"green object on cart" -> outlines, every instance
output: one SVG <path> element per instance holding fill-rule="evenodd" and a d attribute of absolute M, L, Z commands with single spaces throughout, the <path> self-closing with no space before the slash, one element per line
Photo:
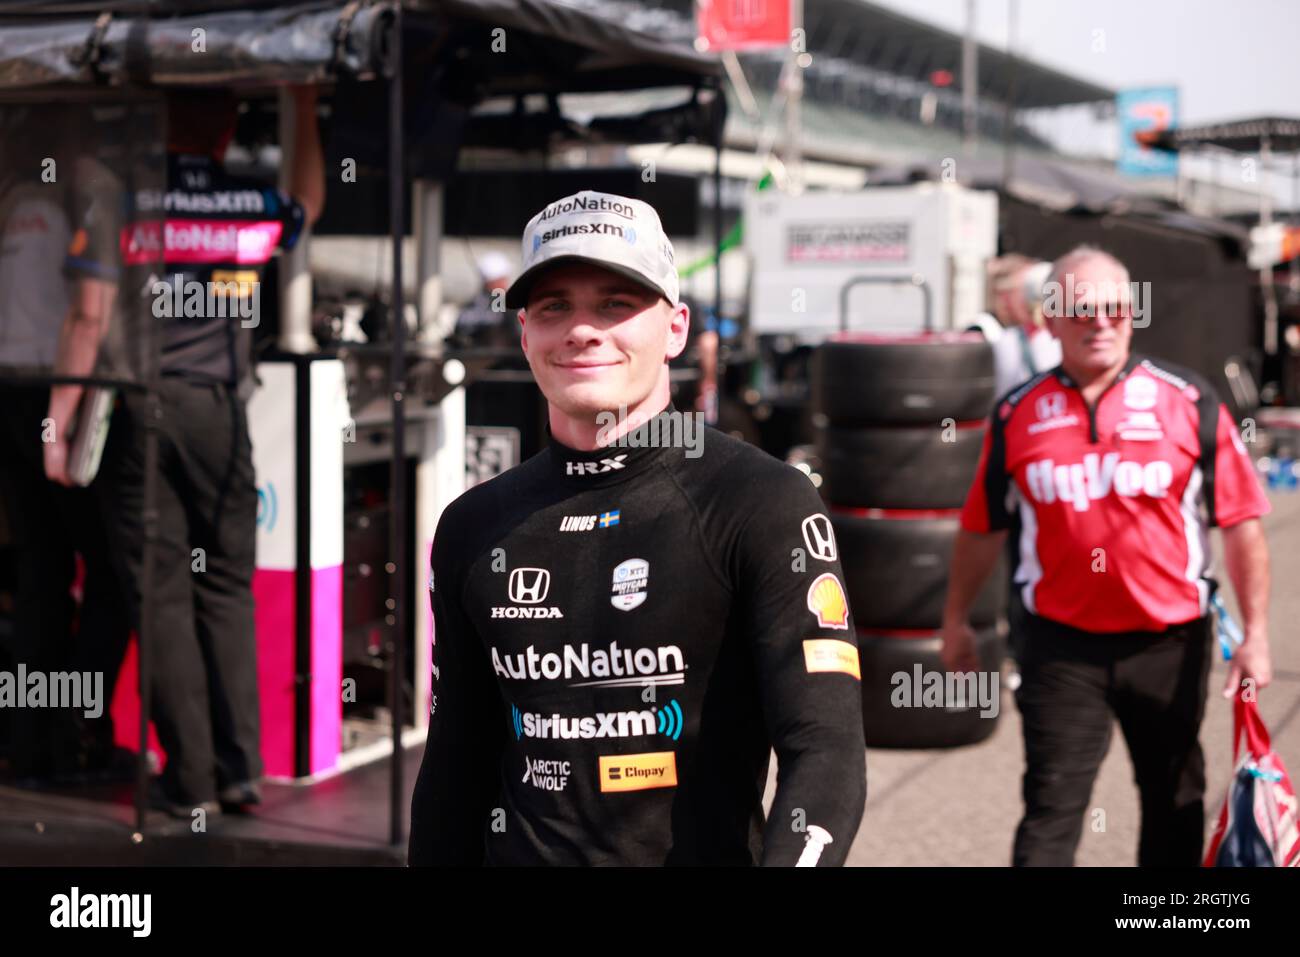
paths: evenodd
<path fill-rule="evenodd" d="M 703 269 L 714 265 L 720 253 L 739 246 L 743 240 L 743 216 L 722 239 L 719 250 L 715 250 L 680 269 L 679 277 L 684 279 Z M 761 178 L 756 187 L 756 191 L 763 191 L 771 187 L 774 183 L 774 178 L 770 170 Z"/>

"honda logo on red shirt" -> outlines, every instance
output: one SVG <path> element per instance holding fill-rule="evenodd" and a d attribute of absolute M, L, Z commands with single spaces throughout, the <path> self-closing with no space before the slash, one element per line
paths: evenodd
<path fill-rule="evenodd" d="M 1036 409 L 1039 420 L 1044 421 L 1065 415 L 1066 409 L 1066 397 L 1065 393 L 1059 391 L 1046 394 L 1036 400 Z"/>

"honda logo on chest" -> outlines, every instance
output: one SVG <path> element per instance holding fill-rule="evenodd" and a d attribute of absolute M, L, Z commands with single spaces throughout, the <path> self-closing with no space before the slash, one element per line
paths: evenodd
<path fill-rule="evenodd" d="M 535 567 L 522 567 L 512 570 L 508 583 L 510 606 L 499 606 L 491 608 L 491 617 L 495 619 L 558 619 L 564 617 L 561 610 L 554 606 L 537 607 L 547 598 L 551 577 L 549 570 Z"/>
<path fill-rule="evenodd" d="M 545 600 L 549 590 L 550 573 L 547 569 L 522 567 L 512 570 L 509 582 L 509 596 L 511 601 L 520 604 L 536 604 Z"/>

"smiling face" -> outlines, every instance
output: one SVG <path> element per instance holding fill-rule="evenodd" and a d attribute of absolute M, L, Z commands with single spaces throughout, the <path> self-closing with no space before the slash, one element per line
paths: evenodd
<path fill-rule="evenodd" d="M 615 272 L 585 262 L 555 266 L 534 283 L 529 293 L 527 306 L 519 313 L 522 328 L 521 345 L 540 389 L 550 403 L 552 431 L 562 441 L 574 445 L 571 429 L 593 426 L 597 413 L 627 408 L 630 417 L 640 411 L 652 416 L 668 403 L 668 361 L 680 354 L 685 346 L 689 315 L 686 305 L 673 306 L 654 291 Z M 557 414 L 570 422 L 557 424 Z"/>
<path fill-rule="evenodd" d="M 1128 359 L 1132 335 L 1132 308 L 1128 273 L 1104 257 L 1087 257 L 1079 260 L 1069 270 L 1073 285 L 1066 284 L 1067 276 L 1053 277 L 1068 292 L 1073 292 L 1074 316 L 1049 314 L 1057 310 L 1044 311 L 1047 327 L 1061 342 L 1063 365 L 1077 380 L 1085 381 L 1119 368 Z"/>

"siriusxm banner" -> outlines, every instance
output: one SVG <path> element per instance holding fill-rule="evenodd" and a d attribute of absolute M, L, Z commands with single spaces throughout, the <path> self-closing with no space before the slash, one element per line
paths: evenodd
<path fill-rule="evenodd" d="M 1176 176 L 1178 159 L 1175 153 L 1150 149 L 1138 143 L 1134 135 L 1141 131 L 1165 129 L 1176 126 L 1178 119 L 1178 89 L 1174 87 L 1148 87 L 1121 91 L 1117 95 L 1117 110 L 1120 140 L 1117 168 L 1121 174 L 1137 176 Z"/>

